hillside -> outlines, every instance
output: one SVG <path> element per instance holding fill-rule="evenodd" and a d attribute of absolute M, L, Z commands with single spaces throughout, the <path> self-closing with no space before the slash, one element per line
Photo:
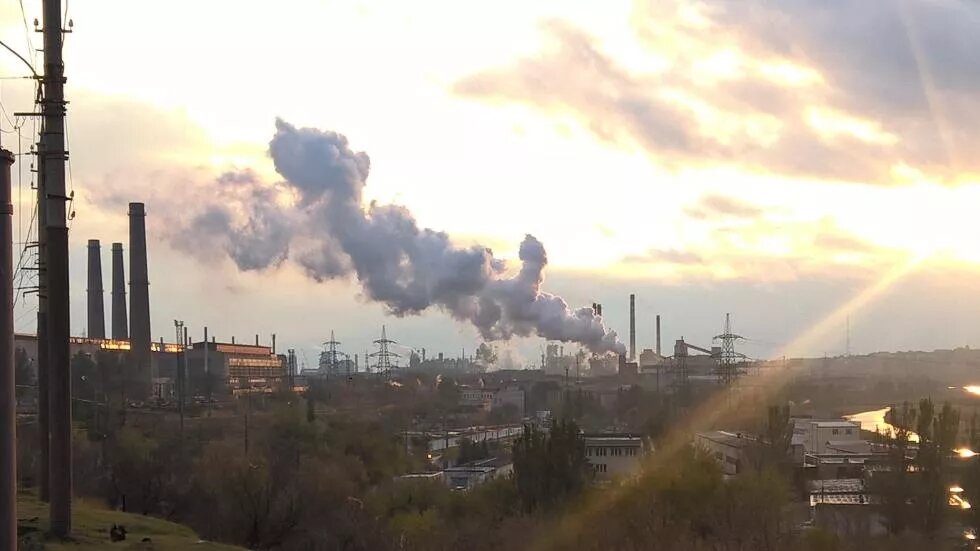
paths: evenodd
<path fill-rule="evenodd" d="M 199 551 L 242 551 L 240 547 L 201 541 L 191 528 L 159 519 L 135 514 L 112 511 L 89 501 L 76 499 L 74 503 L 74 540 L 69 542 L 46 541 L 40 544 L 40 535 L 48 529 L 48 512 L 47 505 L 39 501 L 33 494 L 20 494 L 18 501 L 19 530 L 22 535 L 21 551 L 81 551 L 109 549 L 129 550 L 176 551 L 192 550 Z M 125 541 L 113 543 L 109 541 L 108 530 L 114 524 L 125 526 L 128 535 Z M 141 543 L 142 538 L 150 538 L 150 543 Z"/>

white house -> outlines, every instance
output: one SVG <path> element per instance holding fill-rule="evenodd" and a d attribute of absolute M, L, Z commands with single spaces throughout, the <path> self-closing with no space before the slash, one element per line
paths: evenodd
<path fill-rule="evenodd" d="M 637 471 L 641 457 L 644 452 L 644 445 L 642 439 L 638 436 L 626 434 L 601 434 L 583 434 L 586 453 L 586 458 L 592 467 L 597 481 L 607 481 L 617 477 L 627 476 Z"/>

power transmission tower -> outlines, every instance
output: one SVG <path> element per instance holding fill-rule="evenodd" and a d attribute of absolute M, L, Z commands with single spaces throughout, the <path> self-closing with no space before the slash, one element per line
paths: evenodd
<path fill-rule="evenodd" d="M 320 366 L 321 371 L 325 371 L 327 375 L 337 375 L 340 368 L 340 362 L 339 357 L 342 353 L 339 352 L 337 348 L 341 343 L 335 340 L 334 332 L 332 329 L 330 339 L 322 344 L 327 348 L 321 355 Z"/>
<path fill-rule="evenodd" d="M 674 387 L 674 392 L 680 399 L 681 403 L 686 405 L 690 396 L 688 361 L 689 351 L 682 335 L 680 340 L 675 343 L 674 352 L 675 372 L 672 383 Z"/>
<path fill-rule="evenodd" d="M 374 367 L 377 373 L 382 376 L 385 380 L 389 380 L 391 376 L 391 370 L 398 366 L 392 363 L 392 359 L 400 357 L 397 353 L 390 351 L 390 344 L 397 344 L 396 342 L 387 338 L 385 325 L 383 326 L 380 339 L 373 341 L 378 347 L 378 351 L 370 354 L 369 356 L 375 359 Z"/>
<path fill-rule="evenodd" d="M 739 365 L 744 356 L 735 351 L 735 341 L 745 338 L 732 332 L 730 314 L 726 313 L 724 332 L 720 335 L 715 336 L 713 340 L 720 340 L 722 345 L 721 355 L 719 359 L 718 381 L 726 386 L 731 384 L 739 374 Z"/>

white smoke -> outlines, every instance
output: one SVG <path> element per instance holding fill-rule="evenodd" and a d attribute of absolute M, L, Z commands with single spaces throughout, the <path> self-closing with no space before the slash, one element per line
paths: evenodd
<path fill-rule="evenodd" d="M 279 119 L 269 149 L 276 170 L 285 180 L 273 186 L 265 185 L 249 172 L 225 175 L 217 181 L 212 201 L 200 206 L 192 218 L 190 232 L 178 232 L 173 235 L 200 235 L 206 229 L 210 245 L 223 249 L 242 270 L 258 270 L 278 265 L 287 259 L 300 265 L 308 276 L 318 281 L 355 275 L 369 299 L 383 303 L 394 316 L 417 314 L 433 306 L 442 309 L 457 319 L 472 323 L 487 341 L 537 335 L 546 339 L 579 343 L 596 352 L 625 352 L 625 347 L 590 308 L 571 309 L 562 298 L 541 290 L 547 258 L 543 244 L 528 234 L 520 246 L 521 270 L 511 278 L 506 275 L 506 264 L 485 247 L 455 247 L 446 233 L 420 227 L 408 209 L 395 205 L 363 204 L 363 193 L 371 163 L 366 153 L 352 151 L 344 135 L 310 128 L 298 128 Z M 177 246 L 186 244 L 175 238 Z"/>

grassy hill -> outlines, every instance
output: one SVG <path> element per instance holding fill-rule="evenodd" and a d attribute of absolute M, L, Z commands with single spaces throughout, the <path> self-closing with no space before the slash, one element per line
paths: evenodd
<path fill-rule="evenodd" d="M 243 551 L 240 547 L 201 541 L 195 532 L 188 527 L 156 518 L 110 510 L 90 501 L 76 499 L 73 504 L 73 537 L 71 541 L 41 540 L 48 527 L 48 507 L 31 494 L 25 493 L 19 496 L 18 503 L 19 530 L 22 535 L 21 551 L 43 550 L 48 551 L 128 550 L 165 551 Z M 125 526 L 128 535 L 125 541 L 114 543 L 109 541 L 108 530 L 114 524 Z M 149 543 L 140 542 L 145 538 L 151 539 Z"/>

